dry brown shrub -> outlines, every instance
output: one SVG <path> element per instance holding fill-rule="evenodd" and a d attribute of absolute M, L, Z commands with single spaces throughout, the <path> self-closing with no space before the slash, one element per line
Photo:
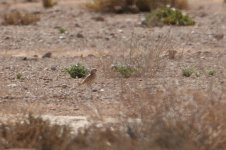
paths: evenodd
<path fill-rule="evenodd" d="M 155 111 L 146 110 L 142 119 L 142 123 L 133 126 L 129 123 L 120 125 L 121 129 L 117 126 L 97 127 L 94 125 L 82 130 L 75 135 L 73 135 L 69 127 L 55 125 L 51 125 L 49 122 L 37 117 L 30 115 L 22 119 L 17 119 L 17 122 L 8 122 L 0 124 L 0 149 L 13 148 L 30 148 L 46 150 L 71 150 L 75 149 L 82 150 L 97 150 L 101 149 L 110 150 L 148 150 L 152 149 L 157 150 L 215 150 L 225 150 L 226 146 L 226 120 L 224 115 L 226 112 L 225 108 L 226 106 L 224 102 L 212 103 L 211 101 L 207 101 L 201 105 L 196 109 L 192 108 L 187 110 L 185 108 L 182 113 L 178 108 L 183 108 L 183 104 L 175 99 L 176 93 L 165 94 L 167 98 L 163 96 L 151 96 L 146 95 L 146 99 L 139 99 L 142 100 L 148 100 L 155 107 Z M 142 109 L 151 109 L 144 104 Z"/>
<path fill-rule="evenodd" d="M 12 10 L 8 12 L 9 13 L 4 14 L 3 19 L 3 24 L 6 25 L 28 25 L 33 24 L 39 21 L 40 19 L 40 17 L 38 15 L 31 13 L 28 12 L 23 10 Z"/>
<path fill-rule="evenodd" d="M 57 4 L 57 0 L 42 0 L 43 7 L 46 8 L 50 8 Z"/>
<path fill-rule="evenodd" d="M 182 93 L 177 90 L 177 88 L 168 88 L 165 92 L 161 91 L 150 94 L 150 89 L 144 89 L 136 90 L 135 92 L 128 87 L 123 88 L 124 95 L 122 101 L 125 107 L 129 111 L 124 115 L 137 118 L 140 117 L 143 123 L 142 128 L 142 132 L 137 132 L 144 135 L 147 142 L 145 148 L 148 147 L 151 149 L 168 150 L 178 150 L 182 149 L 189 150 L 214 150 L 212 149 L 224 150 L 226 147 L 226 120 L 224 116 L 226 112 L 226 103 L 218 100 L 210 98 L 211 93 L 199 91 L 198 96 L 196 91 L 192 92 Z M 195 99 L 191 100 L 183 101 L 182 99 L 190 94 Z"/>
<path fill-rule="evenodd" d="M 168 53 L 169 59 L 175 59 L 177 51 L 175 50 L 170 50 L 168 51 L 169 55 Z"/>
<path fill-rule="evenodd" d="M 70 137 L 70 131 L 71 131 L 69 127 L 54 125 L 50 125 L 49 121 L 45 121 L 42 119 L 38 117 L 34 117 L 33 115 L 29 114 L 28 116 L 24 116 L 19 119 L 15 119 L 13 122 L 1 123 L 0 126 L 0 147 L 3 147 L 4 149 L 17 148 L 32 148 L 45 150 L 62 149 L 65 144 Z"/>
<path fill-rule="evenodd" d="M 187 0 L 93 0 L 93 2 L 86 3 L 86 7 L 92 10 L 100 12 L 114 12 L 118 13 L 123 12 L 132 12 L 147 11 L 153 10 L 160 7 L 168 5 L 168 4 L 172 6 L 173 7 L 184 9 L 188 8 L 188 4 Z"/>
<path fill-rule="evenodd" d="M 117 50 L 116 48 L 113 53 L 112 56 L 104 56 L 100 58 L 100 62 L 98 62 L 102 65 L 99 65 L 104 72 L 105 79 L 106 78 L 119 78 L 123 77 L 119 73 L 115 71 L 114 66 L 126 66 L 134 68 L 135 70 L 131 76 L 129 77 L 134 78 L 153 78 L 156 74 L 157 73 L 165 68 L 166 61 L 164 59 L 166 58 L 161 55 L 167 51 L 172 48 L 171 42 L 169 41 L 170 39 L 170 30 L 165 33 L 161 34 L 159 34 L 157 39 L 152 37 L 151 35 L 145 38 L 140 38 L 138 34 L 135 36 L 132 32 L 131 38 L 127 39 L 117 46 Z M 124 80 L 122 80 L 122 85 L 126 85 L 127 84 L 123 84 Z"/>
<path fill-rule="evenodd" d="M 201 90 L 189 90 L 183 89 L 182 91 L 173 86 L 169 87 L 165 87 L 165 90 L 158 90 L 154 92 L 149 89 L 138 89 L 134 90 L 134 87 L 138 87 L 138 85 L 133 85 L 131 86 L 123 87 L 123 92 L 122 102 L 127 110 L 126 115 L 132 117 L 140 117 L 143 123 L 143 132 L 139 132 L 145 134 L 147 138 L 147 143 L 150 149 L 178 150 L 182 149 L 189 150 L 214 150 L 212 149 L 224 150 L 226 146 L 226 119 L 223 114 L 226 114 L 226 103 L 220 99 L 216 98 L 211 90 L 207 91 Z M 193 98 L 189 100 L 185 98 L 188 96 Z M 128 88 L 133 86 L 133 89 Z"/>

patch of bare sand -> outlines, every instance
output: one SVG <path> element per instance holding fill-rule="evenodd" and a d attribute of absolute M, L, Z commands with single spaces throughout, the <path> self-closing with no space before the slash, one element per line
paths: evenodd
<path fill-rule="evenodd" d="M 14 50 L 0 51 L 0 55 L 6 57 L 31 57 L 36 56 L 41 57 L 47 52 L 51 52 L 53 57 L 59 58 L 62 57 L 84 57 L 91 56 L 100 57 L 108 55 L 112 54 L 111 53 L 111 52 L 107 50 L 81 50 L 83 51 L 77 50 L 59 50 L 56 49 L 52 50 L 41 50 L 37 51 L 27 50 Z"/>

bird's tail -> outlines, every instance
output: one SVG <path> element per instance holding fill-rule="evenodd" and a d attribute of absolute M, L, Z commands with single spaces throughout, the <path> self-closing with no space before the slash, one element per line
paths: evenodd
<path fill-rule="evenodd" d="M 83 80 L 77 84 L 79 85 L 77 86 L 80 86 L 84 84 L 84 80 Z"/>

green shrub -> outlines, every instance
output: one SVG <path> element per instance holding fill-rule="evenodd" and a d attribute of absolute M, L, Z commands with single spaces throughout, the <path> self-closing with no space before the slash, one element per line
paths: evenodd
<path fill-rule="evenodd" d="M 167 7 L 163 7 L 165 8 L 158 9 L 152 12 L 148 15 L 147 14 L 146 20 L 146 24 L 149 26 L 161 26 L 165 24 L 168 25 L 174 25 L 183 26 L 190 25 L 194 25 L 195 23 L 189 16 L 182 14 L 182 12 L 181 11 L 174 8 Z"/>
<path fill-rule="evenodd" d="M 69 73 L 72 78 L 81 78 L 85 77 L 88 73 L 88 69 L 84 66 L 81 64 L 79 63 L 75 65 L 72 65 L 64 70 L 68 73 Z"/>
<path fill-rule="evenodd" d="M 216 72 L 213 70 L 208 70 L 208 75 L 210 76 L 214 76 Z"/>
<path fill-rule="evenodd" d="M 19 73 L 16 75 L 16 79 L 20 80 L 21 78 L 22 80 L 22 75 L 23 74 Z"/>
<path fill-rule="evenodd" d="M 94 11 L 101 12 L 117 12 L 115 13 L 122 12 L 132 12 L 147 11 L 151 11 L 157 8 L 162 7 L 168 5 L 170 5 L 177 8 L 186 8 L 188 7 L 187 0 L 94 0 L 91 2 L 86 3 L 86 7 Z"/>
<path fill-rule="evenodd" d="M 193 68 L 188 68 L 190 67 L 186 68 L 183 68 L 182 71 L 183 76 L 188 77 L 190 77 L 194 72 Z"/>
<path fill-rule="evenodd" d="M 132 76 L 130 75 L 133 75 L 136 71 L 137 73 L 137 69 L 135 67 L 128 65 L 113 65 L 112 68 L 113 70 L 119 73 L 125 78 L 128 78 Z"/>
<path fill-rule="evenodd" d="M 58 30 L 60 34 L 62 34 L 66 33 L 66 29 L 62 27 L 58 26 L 54 28 Z"/>

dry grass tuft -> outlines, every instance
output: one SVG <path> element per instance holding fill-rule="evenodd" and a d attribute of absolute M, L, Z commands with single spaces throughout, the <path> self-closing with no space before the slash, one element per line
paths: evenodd
<path fill-rule="evenodd" d="M 15 123 L 9 122 L 0 124 L 0 149 L 19 148 L 30 148 L 48 150 L 72 150 L 76 149 L 83 150 L 96 150 L 103 149 L 116 150 L 120 149 L 125 150 L 147 150 L 151 149 L 162 150 L 211 150 L 215 149 L 220 150 L 225 150 L 226 146 L 225 139 L 226 141 L 226 120 L 224 115 L 226 112 L 224 103 L 215 103 L 215 104 L 206 102 L 204 105 L 195 111 L 190 110 L 190 115 L 184 117 L 182 116 L 189 112 L 185 111 L 180 116 L 172 103 L 176 101 L 171 101 L 171 105 L 166 104 L 162 104 L 156 112 L 148 115 L 143 119 L 143 123 L 133 127 L 129 124 L 125 125 L 123 130 L 120 130 L 113 127 L 103 127 L 99 128 L 92 126 L 81 131 L 77 134 L 73 136 L 69 127 L 55 125 L 51 125 L 48 121 L 45 121 L 40 118 L 30 115 L 24 119 L 19 120 Z"/>
<path fill-rule="evenodd" d="M 175 59 L 176 57 L 177 51 L 175 50 L 169 50 L 168 53 L 169 59 Z"/>
<path fill-rule="evenodd" d="M 6 25 L 28 25 L 33 24 L 39 21 L 40 19 L 40 17 L 39 16 L 28 12 L 23 10 L 13 10 L 9 12 L 5 14 L 4 13 L 3 20 L 3 24 Z"/>
<path fill-rule="evenodd" d="M 57 0 L 42 0 L 43 6 L 45 8 L 50 8 L 56 5 L 57 4 Z"/>
<path fill-rule="evenodd" d="M 188 4 L 187 0 L 146 0 L 93 0 L 93 2 L 86 3 L 86 7 L 90 9 L 91 10 L 99 12 L 113 12 L 118 13 L 127 12 L 131 12 L 136 13 L 140 11 L 151 11 L 155 9 L 163 6 L 170 5 L 173 7 L 179 8 L 182 9 L 188 8 Z"/>
<path fill-rule="evenodd" d="M 0 148 L 6 149 L 13 148 L 33 148 L 50 150 L 59 149 L 63 149 L 63 147 L 67 141 L 70 137 L 70 129 L 71 128 L 62 126 L 54 125 L 50 125 L 50 123 L 49 122 L 37 117 L 31 116 L 33 115 L 28 115 L 28 117 L 24 117 L 23 119 L 14 120 L 17 122 L 12 122 L 4 123 L 0 124 Z"/>

